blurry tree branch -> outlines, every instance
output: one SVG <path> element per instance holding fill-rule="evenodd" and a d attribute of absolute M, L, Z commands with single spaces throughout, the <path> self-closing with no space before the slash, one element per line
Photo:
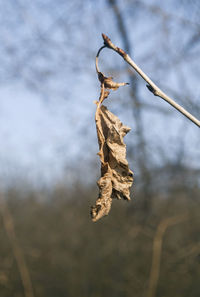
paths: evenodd
<path fill-rule="evenodd" d="M 104 40 L 104 44 L 109 48 L 113 50 L 123 57 L 126 62 L 130 65 L 131 65 L 134 70 L 147 82 L 147 87 L 149 90 L 151 92 L 156 96 L 160 97 L 171 105 L 195 124 L 199 127 L 200 127 L 200 121 L 178 104 L 171 98 L 162 91 L 139 67 L 129 56 L 125 51 L 118 47 L 114 45 L 108 37 L 104 34 L 102 34 L 102 36 Z"/>
<path fill-rule="evenodd" d="M 2 216 L 4 227 L 11 244 L 15 258 L 17 263 L 21 278 L 23 284 L 25 297 L 34 297 L 32 284 L 28 269 L 26 263 L 23 253 L 16 236 L 14 224 L 12 216 L 7 205 L 7 203 L 3 194 L 1 192 L 0 197 L 0 212 Z"/>
<path fill-rule="evenodd" d="M 174 263 L 176 263 L 178 261 L 183 260 L 183 259 L 191 256 L 200 254 L 200 242 L 198 242 L 198 243 L 190 245 L 190 246 L 183 249 L 179 251 L 178 255 L 175 260 L 174 258 L 173 264 Z"/>
<path fill-rule="evenodd" d="M 153 241 L 153 249 L 152 262 L 150 274 L 148 291 L 147 293 L 147 297 L 154 297 L 156 294 L 156 290 L 159 277 L 162 247 L 164 234 L 168 227 L 178 224 L 184 221 L 188 218 L 188 214 L 187 213 L 179 215 L 163 219 L 159 224 Z"/>
<path fill-rule="evenodd" d="M 138 163 L 145 186 L 143 188 L 144 196 L 149 198 L 145 199 L 144 200 L 143 206 L 146 211 L 149 211 L 151 204 L 152 198 L 151 200 L 152 195 L 151 186 L 150 187 L 151 182 L 151 178 L 150 173 L 148 169 L 148 158 L 146 150 L 146 142 L 145 138 L 144 131 L 142 116 L 142 108 L 143 108 L 139 99 L 138 90 L 138 81 L 136 73 L 132 71 L 128 71 L 128 75 L 131 83 L 129 90 L 130 90 L 130 94 L 131 102 L 133 106 L 132 110 L 135 122 L 135 132 L 138 138 L 138 142 L 136 143 L 135 148 L 137 149 Z M 122 40 L 123 46 L 127 53 L 131 54 L 132 48 L 131 42 L 130 42 L 126 27 L 125 19 L 119 5 L 117 0 L 107 0 L 110 6 L 113 11 L 116 21 L 119 34 Z"/>
<path fill-rule="evenodd" d="M 118 28 L 119 32 L 121 33 L 121 37 L 123 41 L 124 47 L 127 52 L 130 52 L 131 48 L 128 37 L 126 30 L 125 24 L 121 13 L 119 8 L 116 2 L 116 0 L 108 0 L 108 2 L 113 10 L 116 17 Z"/>
<path fill-rule="evenodd" d="M 185 18 L 185 17 L 178 16 L 177 14 L 170 12 L 165 11 L 165 10 L 158 5 L 152 4 L 142 1 L 137 1 L 137 4 L 147 9 L 153 13 L 161 16 L 162 18 L 169 19 L 177 21 L 183 25 L 189 25 L 198 29 L 200 29 L 200 23 L 193 21 L 195 20 Z"/>

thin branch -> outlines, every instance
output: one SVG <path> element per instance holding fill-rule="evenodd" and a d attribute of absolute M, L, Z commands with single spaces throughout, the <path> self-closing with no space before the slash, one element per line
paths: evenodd
<path fill-rule="evenodd" d="M 196 118 L 190 113 L 181 106 L 178 104 L 171 98 L 162 91 L 140 68 L 130 57 L 125 51 L 118 47 L 114 45 L 108 37 L 104 34 L 102 34 L 102 36 L 104 40 L 104 45 L 113 50 L 123 57 L 126 62 L 147 82 L 147 87 L 149 90 L 151 92 L 156 96 L 160 97 L 171 105 L 190 120 L 199 127 L 200 127 L 200 121 Z"/>
<path fill-rule="evenodd" d="M 31 280 L 27 265 L 22 251 L 17 238 L 16 236 L 14 224 L 12 216 L 10 212 L 3 194 L 0 194 L 0 212 L 2 216 L 4 227 L 11 244 L 15 258 L 17 263 L 21 278 L 23 284 L 25 297 L 34 297 L 33 289 Z"/>
<path fill-rule="evenodd" d="M 152 262 L 150 274 L 148 291 L 147 293 L 147 297 L 154 297 L 156 294 L 157 285 L 159 277 L 160 272 L 160 268 L 161 256 L 163 239 L 165 232 L 167 228 L 176 224 L 178 224 L 184 221 L 188 218 L 188 214 L 186 213 L 184 214 L 175 216 L 168 218 L 162 220 L 158 226 L 157 229 L 153 242 L 153 249 Z"/>
<path fill-rule="evenodd" d="M 199 255 L 200 249 L 200 242 L 198 242 L 198 243 L 190 245 L 189 247 L 183 248 L 183 249 L 178 251 L 178 255 L 176 255 L 176 258 L 172 260 L 172 264 L 178 263 L 176 262 L 182 260 L 185 258 L 187 258 L 191 256 Z"/>
<path fill-rule="evenodd" d="M 98 58 L 100 53 L 103 48 L 108 47 L 105 45 L 101 47 L 98 51 L 96 57 L 96 72 L 99 73 L 100 71 L 98 65 Z"/>

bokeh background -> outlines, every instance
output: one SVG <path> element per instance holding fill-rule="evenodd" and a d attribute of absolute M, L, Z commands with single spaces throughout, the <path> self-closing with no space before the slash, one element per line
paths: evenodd
<path fill-rule="evenodd" d="M 113 76 L 115 80 L 129 82 L 130 86 L 112 92 L 105 105 L 133 130 L 124 138 L 127 145 L 127 157 L 135 178 L 130 202 L 114 200 L 110 215 L 95 224 L 91 222 L 89 212 L 98 195 L 96 182 L 100 174 L 100 163 L 97 155 L 98 147 L 94 118 L 96 106 L 93 101 L 98 100 L 100 88 L 95 69 L 95 55 L 103 43 L 101 33 L 107 34 L 116 45 L 124 49 L 158 86 L 200 120 L 200 3 L 196 0 L 141 1 L 133 0 L 73 0 L 34 0 L 0 0 L 0 180 L 0 297 L 58 297 L 143 296 L 148 297 L 167 296 L 200 297 L 200 137 L 199 128 L 159 98 L 153 96 L 146 87 L 144 82 L 124 61 L 120 56 L 107 48 L 102 51 L 99 61 L 100 69 L 108 76 Z"/>

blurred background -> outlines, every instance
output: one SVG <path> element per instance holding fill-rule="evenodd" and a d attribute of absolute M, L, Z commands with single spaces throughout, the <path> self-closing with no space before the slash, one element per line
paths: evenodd
<path fill-rule="evenodd" d="M 124 61 L 120 56 L 108 49 L 104 49 L 100 55 L 99 66 L 106 76 L 113 76 L 114 80 L 130 82 L 130 86 L 121 88 L 111 94 L 105 103 L 111 111 L 117 115 L 124 124 L 131 127 L 131 132 L 124 138 L 127 145 L 127 157 L 135 178 L 130 202 L 114 200 L 110 215 L 95 223 L 91 222 L 89 212 L 98 195 L 96 182 L 100 175 L 100 163 L 97 155 L 98 147 L 94 118 L 96 106 L 93 102 L 98 99 L 100 88 L 95 69 L 95 57 L 98 50 L 103 44 L 101 33 L 107 34 L 116 45 L 124 49 L 160 88 L 200 120 L 200 2 L 196 0 L 141 1 L 131 0 L 73 0 L 37 0 L 33 1 L 19 0 L 0 1 L 0 187 L 0 297 L 36 297 L 119 296 L 166 297 L 171 296 L 200 297 L 200 135 L 199 128 L 158 97 L 154 97 L 147 89 L 144 82 Z"/>

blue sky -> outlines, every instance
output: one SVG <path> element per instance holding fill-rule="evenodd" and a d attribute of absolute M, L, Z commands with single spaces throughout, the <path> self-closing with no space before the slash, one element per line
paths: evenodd
<path fill-rule="evenodd" d="M 0 41 L 0 61 L 2 66 L 0 72 L 0 180 L 3 184 L 6 180 L 11 183 L 20 176 L 32 183 L 55 183 L 72 175 L 73 168 L 79 167 L 80 173 L 91 166 L 95 168 L 93 174 L 90 169 L 86 174 L 92 177 L 98 173 L 96 153 L 98 149 L 94 119 L 95 107 L 93 101 L 98 99 L 99 91 L 99 85 L 95 72 L 94 61 L 97 50 L 102 44 L 101 32 L 108 34 L 117 45 L 122 46 L 122 42 L 113 13 L 105 1 L 101 1 L 96 4 L 91 1 L 58 1 L 56 6 L 52 0 L 30 2 L 20 0 L 17 4 L 10 0 L 6 2 L 0 0 L 1 16 Z M 197 14 L 194 9 L 186 12 L 184 6 L 177 6 L 175 12 L 174 5 L 170 0 L 167 4 L 160 1 L 145 1 L 141 2 L 137 9 L 128 1 L 117 1 L 126 21 L 127 30 L 130 41 L 133 46 L 133 57 L 139 65 L 151 78 L 168 92 L 172 89 L 180 95 L 188 94 L 199 107 L 200 86 L 198 82 L 200 73 L 199 44 L 195 45 L 185 55 L 184 64 L 177 62 L 183 55 L 182 50 L 195 31 Z M 182 144 L 185 150 L 184 159 L 185 163 L 198 168 L 200 157 L 200 141 L 198 129 L 164 102 L 154 97 L 147 90 L 143 81 L 139 79 L 140 102 L 157 106 L 169 112 L 167 116 L 152 109 L 143 111 L 143 125 L 149 153 L 156 164 L 164 160 L 163 155 L 170 161 L 175 161 L 177 152 Z M 135 125 L 130 103 L 128 88 L 122 88 L 116 93 L 112 93 L 108 105 L 120 118 L 127 125 L 131 126 L 132 130 L 127 139 L 127 143 L 135 141 L 134 129 Z M 100 59 L 101 68 L 107 73 L 114 76 L 118 81 L 127 79 L 126 73 L 127 67 L 121 58 L 109 50 L 105 50 Z M 156 6 L 166 13 L 168 22 L 164 23 L 160 13 L 152 12 L 151 4 Z M 200 118 L 199 110 L 195 109 L 196 116 Z M 183 23 L 182 18 L 191 24 Z"/>

